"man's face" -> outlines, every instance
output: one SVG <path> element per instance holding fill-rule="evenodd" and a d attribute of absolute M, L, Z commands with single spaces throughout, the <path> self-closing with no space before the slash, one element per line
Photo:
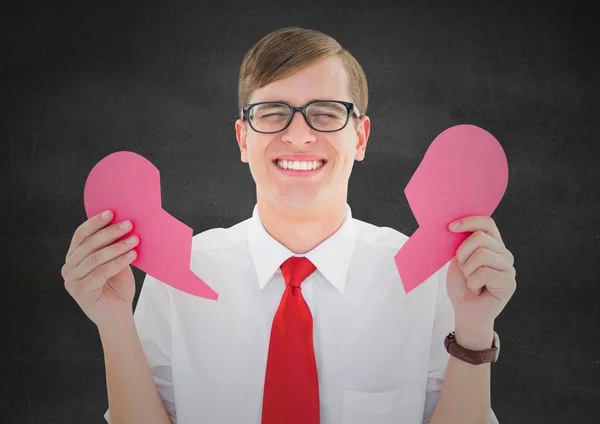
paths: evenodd
<path fill-rule="evenodd" d="M 347 125 L 341 131 L 325 133 L 313 130 L 307 123 L 300 112 L 294 114 L 292 121 L 286 129 L 278 133 L 270 134 L 257 133 L 245 122 L 239 119 L 235 122 L 236 136 L 240 149 L 242 162 L 248 163 L 257 187 L 257 197 L 280 206 L 299 209 L 315 208 L 321 210 L 325 209 L 336 203 L 346 199 L 349 178 L 353 167 L 354 160 L 363 160 L 370 130 L 370 122 L 368 117 L 356 118 L 352 113 Z M 303 106 L 314 99 L 337 100 L 352 102 L 347 90 L 348 82 L 342 60 L 336 56 L 330 56 L 286 78 L 272 83 L 255 91 L 248 103 L 267 101 L 284 101 L 292 106 Z M 309 155 L 323 159 L 323 163 L 316 171 L 298 171 L 282 169 L 277 160 L 287 155 Z"/>

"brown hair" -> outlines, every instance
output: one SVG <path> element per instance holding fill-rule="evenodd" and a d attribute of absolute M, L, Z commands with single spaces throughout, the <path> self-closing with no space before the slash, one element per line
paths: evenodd
<path fill-rule="evenodd" d="M 365 73 L 356 59 L 333 38 L 319 31 L 297 27 L 287 27 L 271 32 L 258 41 L 245 55 L 240 68 L 238 84 L 238 113 L 243 105 L 247 104 L 254 90 L 261 88 L 272 82 L 289 76 L 317 61 L 333 55 L 339 55 L 343 62 L 348 78 L 349 85 L 348 90 L 352 100 L 358 108 L 362 115 L 366 115 L 368 100 L 368 88 Z"/>

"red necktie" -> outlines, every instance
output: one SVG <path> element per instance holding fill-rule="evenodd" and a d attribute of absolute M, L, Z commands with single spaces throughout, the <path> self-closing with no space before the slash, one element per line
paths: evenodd
<path fill-rule="evenodd" d="M 318 380 L 313 341 L 313 322 L 310 310 L 302 295 L 301 284 L 316 268 L 307 258 L 292 256 L 280 266 L 286 285 L 281 301 L 274 317 L 271 333 L 266 370 L 262 414 L 262 424 L 318 424 L 320 415 L 319 410 L 319 397 Z"/>

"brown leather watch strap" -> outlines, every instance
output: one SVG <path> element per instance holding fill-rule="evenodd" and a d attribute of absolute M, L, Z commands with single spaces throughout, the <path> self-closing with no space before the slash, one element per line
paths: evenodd
<path fill-rule="evenodd" d="M 451 355 L 471 364 L 478 365 L 483 363 L 496 362 L 499 355 L 499 338 L 496 332 L 494 332 L 494 340 L 491 348 L 480 351 L 475 351 L 467 349 L 457 344 L 455 337 L 455 332 L 451 332 L 445 339 L 444 344 L 446 349 Z"/>

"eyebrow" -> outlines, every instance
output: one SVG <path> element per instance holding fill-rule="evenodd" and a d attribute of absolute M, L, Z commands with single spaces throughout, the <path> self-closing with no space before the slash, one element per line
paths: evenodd
<path fill-rule="evenodd" d="M 277 102 L 291 104 L 291 102 L 287 100 L 279 99 L 275 100 L 265 100 L 268 102 Z M 307 104 L 316 101 L 321 101 L 326 99 L 316 98 L 318 99 L 311 99 L 304 104 Z"/>

